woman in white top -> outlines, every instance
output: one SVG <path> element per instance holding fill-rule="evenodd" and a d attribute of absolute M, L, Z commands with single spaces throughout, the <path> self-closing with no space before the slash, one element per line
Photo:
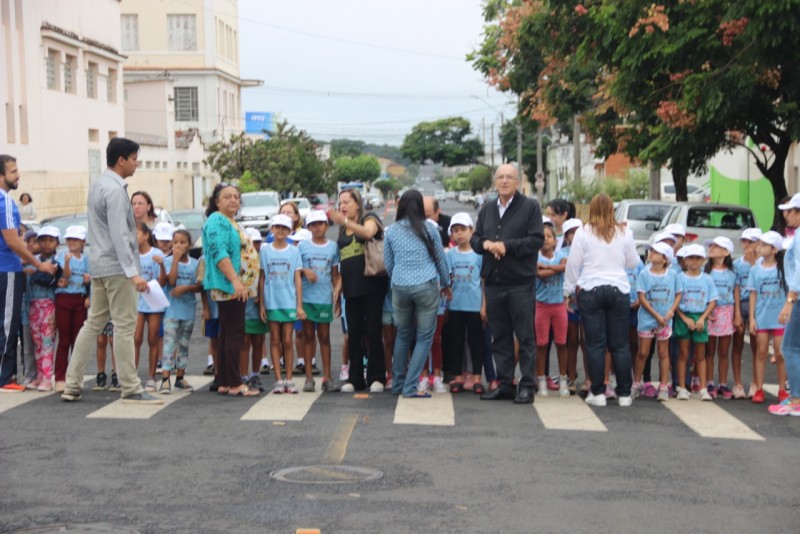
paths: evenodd
<path fill-rule="evenodd" d="M 28 193 L 23 193 L 20 197 L 20 204 L 19 209 L 20 217 L 22 221 L 31 221 L 36 220 L 36 214 L 31 195 Z"/>
<path fill-rule="evenodd" d="M 578 228 L 572 242 L 567 262 L 564 291 L 566 295 L 577 294 L 577 301 L 585 332 L 588 366 L 587 372 L 592 384 L 585 403 L 596 406 L 606 406 L 604 378 L 606 348 L 610 351 L 617 380 L 617 393 L 620 406 L 631 406 L 632 365 L 628 341 L 629 307 L 629 292 L 633 290 L 630 286 L 625 269 L 634 268 L 639 261 L 632 233 L 615 221 L 613 203 L 610 197 L 603 193 L 592 198 L 588 223 L 583 228 Z"/>

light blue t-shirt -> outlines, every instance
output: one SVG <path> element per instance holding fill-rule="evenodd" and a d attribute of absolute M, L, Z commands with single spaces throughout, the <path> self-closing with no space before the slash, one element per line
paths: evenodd
<path fill-rule="evenodd" d="M 260 250 L 260 258 L 261 268 L 265 274 L 264 294 L 265 298 L 265 306 L 267 310 L 297 310 L 297 297 L 294 283 L 295 272 L 302 267 L 302 259 L 297 247 L 290 245 L 281 250 L 274 249 L 274 244 L 264 244 Z"/>
<path fill-rule="evenodd" d="M 676 277 L 677 276 L 684 272 L 678 260 L 678 258 L 675 258 L 671 264 L 670 266 L 670 270 L 675 273 Z"/>
<path fill-rule="evenodd" d="M 718 296 L 717 305 L 719 306 L 735 304 L 734 295 L 734 291 L 736 286 L 737 278 L 736 272 L 730 269 L 718 269 L 712 268 L 710 274 L 716 286 Z"/>
<path fill-rule="evenodd" d="M 786 297 L 786 292 L 781 286 L 780 279 L 777 266 L 768 267 L 758 264 L 751 269 L 747 284 L 749 291 L 756 292 L 755 320 L 758 330 L 783 328 L 786 327 L 777 320 L 783 307 Z"/>
<path fill-rule="evenodd" d="M 164 258 L 163 252 L 156 247 L 152 247 L 148 253 L 144 254 L 140 254 L 141 272 L 141 277 L 146 281 L 157 280 L 160 273 L 160 266 L 152 258 L 159 257 Z M 166 309 L 151 309 L 144 299 L 143 295 L 140 293 L 138 303 L 138 312 L 143 313 L 163 313 Z"/>
<path fill-rule="evenodd" d="M 196 305 L 196 294 L 192 292 L 185 293 L 177 297 L 173 297 L 170 293 L 175 287 L 167 284 L 164 290 L 170 302 L 170 306 L 166 309 L 165 318 L 170 319 L 176 319 L 186 321 L 193 321 L 195 317 Z M 195 285 L 197 282 L 197 273 L 198 261 L 190 256 L 187 263 L 179 262 L 176 286 Z M 173 256 L 169 256 L 164 261 L 165 270 L 169 275 L 173 262 Z"/>
<path fill-rule="evenodd" d="M 745 261 L 743 257 L 738 257 L 733 263 L 734 270 L 736 273 L 737 278 L 736 282 L 740 290 L 740 299 L 742 303 L 746 303 L 749 298 L 750 291 L 747 284 L 749 274 L 752 268 L 751 264 Z"/>
<path fill-rule="evenodd" d="M 311 304 L 325 304 L 332 305 L 333 297 L 332 268 L 339 265 L 339 250 L 336 243 L 328 239 L 324 245 L 315 244 L 312 240 L 302 240 L 297 247 L 302 259 L 302 268 L 314 270 L 318 282 L 312 283 L 304 275 L 302 278 L 303 302 Z"/>
<path fill-rule="evenodd" d="M 70 258 L 70 268 L 71 274 L 69 278 L 67 287 L 63 288 L 60 287 L 56 289 L 56 294 L 77 294 L 82 295 L 86 293 L 88 286 L 84 284 L 83 275 L 89 272 L 88 254 L 82 253 L 80 259 L 75 258 L 74 256 Z M 56 260 L 63 270 L 65 264 L 66 252 L 61 252 L 56 255 Z"/>
<path fill-rule="evenodd" d="M 537 278 L 536 283 L 536 301 L 547 304 L 556 304 L 565 302 L 563 293 L 564 279 L 564 273 L 563 272 L 544 278 Z M 538 257 L 538 263 L 548 265 L 558 265 L 567 257 L 563 255 L 563 250 L 558 250 L 550 260 L 540 253 Z"/>
<path fill-rule="evenodd" d="M 637 277 L 634 294 L 644 294 L 645 298 L 659 315 L 664 317 L 674 303 L 676 295 L 682 292 L 678 275 L 668 268 L 665 273 L 659 275 L 653 273 L 648 269 L 643 269 Z M 638 331 L 644 332 L 656 330 L 659 326 L 654 316 L 643 307 L 638 309 Z M 671 327 L 672 323 L 671 319 L 666 323 Z"/>
<path fill-rule="evenodd" d="M 718 300 L 716 287 L 710 275 L 703 272 L 697 277 L 690 276 L 685 271 L 679 275 L 679 283 L 682 290 L 682 297 L 678 308 L 685 313 L 704 313 L 710 302 Z"/>
<path fill-rule="evenodd" d="M 464 252 L 452 247 L 446 254 L 449 270 L 451 274 L 453 297 L 449 303 L 449 309 L 456 311 L 473 312 L 480 312 L 483 300 L 480 273 L 482 265 L 482 256 L 471 250 Z"/>
<path fill-rule="evenodd" d="M 636 283 L 640 274 L 645 268 L 643 263 L 640 259 L 639 262 L 634 268 L 629 269 L 625 269 L 627 277 L 631 290 L 629 294 L 629 301 L 632 307 L 638 300 L 638 294 L 636 290 Z"/>

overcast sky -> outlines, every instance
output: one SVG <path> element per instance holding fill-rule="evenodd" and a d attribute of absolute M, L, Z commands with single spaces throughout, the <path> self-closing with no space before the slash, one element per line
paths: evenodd
<path fill-rule="evenodd" d="M 460 115 L 470 119 L 476 134 L 480 135 L 481 118 L 485 120 L 487 146 L 489 142 L 489 124 L 495 122 L 495 137 L 500 124 L 499 113 L 504 112 L 506 118 L 513 116 L 514 108 L 505 104 L 511 97 L 493 91 L 465 59 L 465 55 L 480 43 L 483 23 L 481 0 L 239 0 L 241 77 L 262 79 L 264 86 L 242 90 L 243 111 L 273 112 L 321 140 L 346 137 L 377 143 L 400 144 L 413 125 L 421 121 Z"/>

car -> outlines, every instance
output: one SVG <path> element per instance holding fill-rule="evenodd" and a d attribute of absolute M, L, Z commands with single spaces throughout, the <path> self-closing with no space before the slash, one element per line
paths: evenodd
<path fill-rule="evenodd" d="M 187 230 L 191 235 L 191 242 L 190 255 L 193 257 L 199 257 L 197 250 L 202 250 L 202 229 L 207 218 L 204 209 L 187 209 L 185 210 L 178 210 L 171 212 L 173 222 L 177 228 L 181 228 Z"/>
<path fill-rule="evenodd" d="M 734 244 L 734 259 L 742 254 L 741 241 L 741 233 L 744 229 L 757 227 L 756 218 L 750 209 L 742 206 L 726 204 L 711 204 L 702 202 L 677 203 L 667 212 L 660 223 L 647 223 L 647 229 L 653 232 L 670 224 L 677 223 L 683 225 L 686 230 L 686 242 L 697 242 L 701 244 L 718 236 L 728 237 Z M 652 244 L 654 234 L 649 240 Z"/>
<path fill-rule="evenodd" d="M 383 205 L 383 201 L 379 195 L 373 194 L 367 194 L 364 199 L 366 207 L 371 210 L 379 208 Z"/>
<path fill-rule="evenodd" d="M 327 193 L 314 193 L 308 197 L 311 208 L 326 211 L 330 208 L 334 207 L 332 200 Z"/>
<path fill-rule="evenodd" d="M 465 190 L 464 191 L 460 191 L 458 195 L 458 201 L 464 203 L 468 203 L 473 200 L 473 196 L 471 192 L 472 191 Z"/>
<path fill-rule="evenodd" d="M 447 194 L 447 199 L 450 200 L 456 200 L 458 195 L 459 194 L 455 191 L 448 191 Z"/>
<path fill-rule="evenodd" d="M 281 206 L 282 206 L 288 203 L 294 203 L 297 207 L 301 218 L 304 219 L 310 213 L 311 209 L 311 205 L 308 199 L 303 197 L 295 197 L 297 198 L 286 199 L 281 202 Z"/>
<path fill-rule="evenodd" d="M 260 231 L 262 235 L 266 235 L 269 230 L 269 219 L 279 213 L 281 203 L 279 194 L 274 191 L 260 191 L 256 192 L 243 193 L 241 196 L 241 206 L 237 214 L 236 219 L 244 228 L 255 228 Z"/>
<path fill-rule="evenodd" d="M 653 232 L 647 225 L 653 223 L 658 224 L 676 203 L 654 200 L 626 199 L 620 201 L 615 211 L 615 221 L 624 224 L 633 232 L 637 250 L 640 256 L 646 257 L 646 247 Z"/>
<path fill-rule="evenodd" d="M 51 217 L 41 221 L 41 227 L 50 225 L 55 226 L 59 229 L 62 236 L 62 238 L 59 243 L 58 251 L 66 251 L 66 243 L 63 237 L 65 231 L 69 226 L 78 225 L 88 229 L 88 213 L 77 213 L 75 214 Z M 88 248 L 89 244 L 87 235 L 87 240 L 84 248 L 84 252 L 88 253 Z"/>
<path fill-rule="evenodd" d="M 702 202 L 705 200 L 706 194 L 701 188 L 692 184 L 687 184 L 687 202 Z M 674 183 L 661 183 L 661 200 L 676 202 L 676 191 Z"/>
<path fill-rule="evenodd" d="M 438 201 L 443 201 L 447 199 L 447 192 L 444 190 L 436 190 L 434 194 L 434 198 Z"/>

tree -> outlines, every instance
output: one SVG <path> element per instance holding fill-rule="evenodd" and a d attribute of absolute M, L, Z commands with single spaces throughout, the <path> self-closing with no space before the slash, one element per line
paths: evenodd
<path fill-rule="evenodd" d="M 398 191 L 401 187 L 400 183 L 394 179 L 382 179 L 374 182 L 374 187 L 378 188 L 382 193 L 385 198 L 391 193 Z"/>
<path fill-rule="evenodd" d="M 535 176 L 537 165 L 537 146 L 536 139 L 538 132 L 538 124 L 522 116 L 523 123 L 522 134 L 522 149 L 524 173 L 529 177 Z M 505 122 L 501 128 L 500 133 L 500 141 L 502 154 L 506 162 L 517 162 L 517 124 L 521 117 L 516 117 L 514 120 Z M 546 153 L 546 148 L 550 143 L 548 134 L 543 141 L 543 150 L 542 159 L 545 172 L 547 168 Z"/>
<path fill-rule="evenodd" d="M 344 156 L 353 157 L 359 156 L 365 152 L 366 144 L 364 141 L 347 139 L 334 139 L 330 141 L 331 149 L 331 158 L 334 160 Z"/>
<path fill-rule="evenodd" d="M 467 173 L 465 180 L 466 187 L 474 193 L 476 192 L 485 190 L 490 188 L 492 183 L 492 172 L 488 167 L 480 165 L 482 166 L 477 166 Z"/>
<path fill-rule="evenodd" d="M 246 137 L 244 133 L 232 134 L 229 139 L 216 142 L 209 146 L 209 156 L 204 160 L 214 171 L 218 173 L 223 180 L 236 180 L 242 177 L 247 169 L 246 165 L 247 153 L 251 150 L 253 143 L 252 139 Z"/>
<path fill-rule="evenodd" d="M 334 174 L 336 181 L 353 182 L 371 183 L 377 179 L 381 173 L 381 167 L 379 161 L 373 156 L 364 154 L 354 157 L 344 156 L 334 161 Z"/>
<path fill-rule="evenodd" d="M 464 165 L 477 162 L 484 152 L 482 142 L 476 137 L 471 137 L 471 126 L 467 119 L 460 117 L 456 117 L 429 122 L 422 122 L 413 127 L 411 133 L 406 136 L 401 148 L 403 156 L 418 163 L 424 163 L 429 160 L 449 166 Z"/>

